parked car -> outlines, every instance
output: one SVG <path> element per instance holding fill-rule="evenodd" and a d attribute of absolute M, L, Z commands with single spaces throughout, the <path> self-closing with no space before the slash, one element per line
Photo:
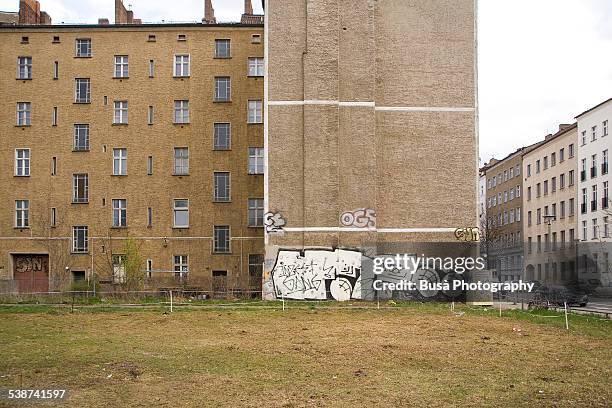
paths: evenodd
<path fill-rule="evenodd" d="M 535 293 L 534 299 L 530 302 L 530 306 L 537 307 L 562 306 L 566 303 L 568 306 L 577 305 L 584 308 L 588 303 L 588 294 L 583 290 L 578 287 L 558 286 L 541 286 Z"/>

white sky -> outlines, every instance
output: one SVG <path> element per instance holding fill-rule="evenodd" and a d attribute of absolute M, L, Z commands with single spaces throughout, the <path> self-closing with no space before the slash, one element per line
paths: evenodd
<path fill-rule="evenodd" d="M 576 115 L 612 96 L 612 0 L 479 0 L 479 92 L 480 114 L 480 156 L 484 163 L 493 156 L 501 158 L 521 146 L 533 143 L 556 131 L 559 123 L 572 123 Z M 204 0 L 123 0 L 126 5 L 131 4 L 136 16 L 146 22 L 175 21 L 202 21 Z M 54 23 L 95 23 L 99 17 L 114 18 L 114 0 L 41 0 L 41 8 L 52 16 Z M 243 9 L 244 0 L 212 0 L 218 21 L 238 21 Z M 18 10 L 18 0 L 0 0 L 0 10 Z M 256 14 L 261 12 L 261 0 L 252 0 Z"/>

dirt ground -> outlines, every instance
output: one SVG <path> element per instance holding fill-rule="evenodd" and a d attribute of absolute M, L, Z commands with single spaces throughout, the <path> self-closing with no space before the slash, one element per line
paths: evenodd
<path fill-rule="evenodd" d="M 385 310 L 330 310 L 308 309 L 283 311 L 278 309 L 240 310 L 193 310 L 164 314 L 159 311 L 70 312 L 53 310 L 45 312 L 20 313 L 0 312 L 0 387 L 43 388 L 68 388 L 69 400 L 55 404 L 62 407 L 178 407 L 228 406 L 295 407 L 421 406 L 426 407 L 470 406 L 505 407 L 527 406 L 584 407 L 609 407 L 612 400 L 612 329 L 605 324 L 596 333 L 565 331 L 560 327 L 508 317 L 504 318 L 437 309 L 398 308 Z M 5 400 L 0 400 L 0 406 L 23 406 Z"/>

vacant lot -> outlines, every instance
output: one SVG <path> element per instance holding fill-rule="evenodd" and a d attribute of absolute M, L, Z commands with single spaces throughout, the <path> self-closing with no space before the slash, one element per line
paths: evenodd
<path fill-rule="evenodd" d="M 31 309 L 25 313 L 16 313 L 10 308 L 0 309 L 0 387 L 47 388 L 69 388 L 70 400 L 56 405 L 76 407 L 147 407 L 260 406 L 264 407 L 331 406 L 337 407 L 356 406 L 550 406 L 563 407 L 608 406 L 612 398 L 612 323 L 572 316 L 573 331 L 565 332 L 561 318 L 536 319 L 520 314 L 499 318 L 493 313 L 476 311 L 466 308 L 452 312 L 445 306 L 408 306 L 381 310 L 341 309 L 246 309 L 184 310 L 168 315 L 159 310 L 116 310 L 104 312 L 84 310 Z"/>

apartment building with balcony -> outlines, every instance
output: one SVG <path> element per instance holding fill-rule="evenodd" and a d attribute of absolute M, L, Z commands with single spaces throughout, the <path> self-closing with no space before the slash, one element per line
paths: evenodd
<path fill-rule="evenodd" d="M 126 252 L 138 252 L 148 287 L 190 286 L 206 290 L 260 288 L 263 257 L 263 195 L 264 149 L 263 130 L 264 64 L 263 25 L 246 23 L 215 24 L 210 8 L 203 24 L 140 24 L 138 19 L 88 25 L 28 25 L 0 26 L 0 105 L 0 164 L 0 284 L 4 289 L 25 292 L 68 289 L 75 281 L 94 281 L 110 289 L 130 281 L 125 268 Z"/>
<path fill-rule="evenodd" d="M 588 282 L 591 278 L 595 284 L 598 280 L 604 285 L 608 286 L 612 285 L 611 273 L 612 261 L 610 257 L 612 250 L 612 197 L 610 191 L 610 186 L 612 179 L 610 172 L 610 151 L 612 151 L 612 136 L 610 136 L 610 121 L 612 117 L 612 99 L 608 99 L 577 116 L 578 128 L 578 140 L 577 147 L 579 178 L 578 183 L 578 200 L 580 208 L 578 219 L 578 238 L 582 241 L 578 267 L 580 279 Z"/>
<path fill-rule="evenodd" d="M 566 283 L 576 278 L 575 273 L 575 260 L 578 219 L 576 194 L 577 186 L 577 124 L 571 125 L 560 125 L 557 133 L 546 136 L 545 140 L 532 149 L 523 154 L 524 195 L 523 200 L 524 208 L 523 227 L 525 239 L 524 245 L 525 269 L 524 279 L 531 281 L 535 280 L 552 284 Z"/>

